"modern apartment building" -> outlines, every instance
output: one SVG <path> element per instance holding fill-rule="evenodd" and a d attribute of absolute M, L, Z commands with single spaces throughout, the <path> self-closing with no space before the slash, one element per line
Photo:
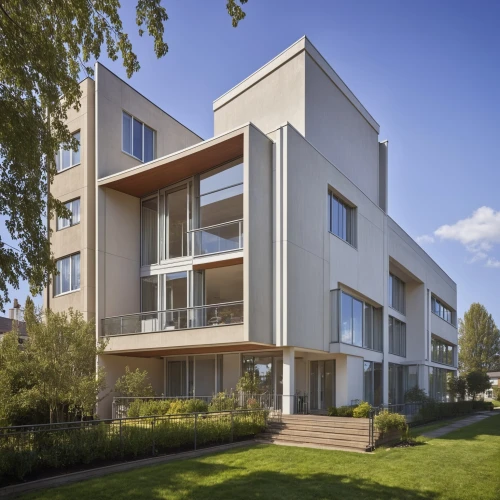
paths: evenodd
<path fill-rule="evenodd" d="M 388 215 L 388 142 L 379 142 L 379 125 L 305 36 L 214 102 L 214 137 L 204 141 L 98 63 L 94 80 L 84 80 L 82 108 L 70 116 L 67 123 L 81 141 L 79 152 L 62 151 L 52 192 L 72 208 L 72 220 L 54 222 L 52 241 L 60 272 L 46 295 L 46 304 L 57 311 L 73 307 L 96 319 L 97 335 L 108 338 L 107 349 L 98 362 L 106 371 L 110 390 L 127 367 L 147 369 L 156 392 L 168 396 L 209 396 L 220 391 L 231 391 L 244 371 L 258 371 L 264 393 L 275 395 L 286 414 L 295 411 L 296 396 L 306 397 L 311 412 L 363 399 L 375 404 L 402 403 L 406 390 L 417 385 L 437 399 L 446 399 L 446 375 L 457 371 L 456 284 Z M 112 391 L 98 404 L 101 417 L 111 416 Z"/>

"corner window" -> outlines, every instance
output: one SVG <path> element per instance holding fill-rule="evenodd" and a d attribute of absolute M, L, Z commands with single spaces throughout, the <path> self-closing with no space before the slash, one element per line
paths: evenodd
<path fill-rule="evenodd" d="M 155 197 L 142 201 L 141 220 L 141 261 L 142 265 L 147 265 L 156 264 L 158 261 L 158 199 L 155 195 Z"/>
<path fill-rule="evenodd" d="M 406 357 L 406 324 L 395 318 L 389 315 L 389 353 L 397 355 L 402 357 Z"/>
<path fill-rule="evenodd" d="M 79 164 L 80 164 L 80 146 L 75 150 L 70 149 L 68 150 L 61 148 L 56 155 L 56 168 L 57 172 L 63 171 Z M 74 133 L 73 136 L 78 142 L 80 145 L 80 131 Z"/>
<path fill-rule="evenodd" d="M 54 277 L 54 294 L 55 296 L 72 291 L 79 290 L 80 288 L 80 253 L 75 253 L 75 254 L 65 257 L 56 261 L 56 266 L 58 274 Z"/>
<path fill-rule="evenodd" d="M 123 112 L 122 115 L 122 150 L 127 153 L 144 162 L 152 161 L 155 157 L 154 151 L 155 149 L 155 131 L 143 123 L 127 113 Z"/>
<path fill-rule="evenodd" d="M 328 193 L 328 230 L 351 245 L 356 247 L 356 221 L 355 219 L 356 209 L 340 199 L 330 191 Z"/>
<path fill-rule="evenodd" d="M 63 217 L 58 217 L 57 222 L 57 229 L 58 231 L 77 224 L 80 223 L 80 198 L 68 202 L 64 204 L 66 208 L 71 211 L 71 215 L 69 219 L 61 218 Z"/>
<path fill-rule="evenodd" d="M 405 314 L 405 283 L 400 279 L 391 273 L 389 276 L 388 289 L 388 294 L 389 306 L 402 314 Z"/>

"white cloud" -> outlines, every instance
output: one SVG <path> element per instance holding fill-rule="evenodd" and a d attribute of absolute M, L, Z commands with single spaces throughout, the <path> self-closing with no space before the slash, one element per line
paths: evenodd
<path fill-rule="evenodd" d="M 485 261 L 485 267 L 500 268 L 500 261 L 487 255 L 493 248 L 495 244 L 500 244 L 500 211 L 496 211 L 489 207 L 483 206 L 474 211 L 472 215 L 451 225 L 444 225 L 434 231 L 434 235 L 442 240 L 448 240 L 457 241 L 463 244 L 467 251 L 473 254 L 469 262 L 470 263 L 481 261 Z"/>
<path fill-rule="evenodd" d="M 489 257 L 486 263 L 486 267 L 495 268 L 500 268 L 500 260 L 496 259 L 497 258 Z"/>
<path fill-rule="evenodd" d="M 433 237 L 430 235 L 421 235 L 416 238 L 416 242 L 420 245 L 431 244 L 435 242 L 434 237 Z"/>

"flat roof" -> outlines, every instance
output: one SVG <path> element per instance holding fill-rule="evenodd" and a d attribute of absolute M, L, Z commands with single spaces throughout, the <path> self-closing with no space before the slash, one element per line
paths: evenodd
<path fill-rule="evenodd" d="M 217 110 L 253 86 L 293 58 L 304 51 L 311 57 L 346 97 L 372 127 L 379 133 L 381 128 L 378 123 L 321 54 L 305 35 L 304 36 L 249 76 L 236 85 L 221 96 L 213 101 L 213 111 Z"/>

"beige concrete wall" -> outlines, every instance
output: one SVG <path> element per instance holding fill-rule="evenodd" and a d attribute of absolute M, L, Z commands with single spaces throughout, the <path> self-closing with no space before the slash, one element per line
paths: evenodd
<path fill-rule="evenodd" d="M 93 318 L 95 314 L 95 154 L 95 82 L 88 77 L 80 85 L 82 91 L 81 106 L 78 112 L 72 108 L 68 113 L 67 124 L 71 134 L 80 130 L 80 164 L 57 174 L 50 188 L 52 195 L 63 202 L 80 198 L 80 224 L 67 228 L 56 232 L 56 219 L 51 220 L 51 249 L 56 259 L 75 253 L 80 252 L 80 290 L 53 297 L 53 283 L 44 294 L 44 306 L 48 307 L 57 312 L 66 311 L 69 307 L 81 311 L 86 319 Z"/>
<path fill-rule="evenodd" d="M 241 373 L 240 353 L 232 353 L 230 354 L 223 354 L 223 384 L 222 384 L 224 391 L 228 392 L 236 390 L 236 385 L 240 377 Z"/>
<path fill-rule="evenodd" d="M 284 64 L 274 63 L 270 73 L 245 90 L 238 92 L 232 100 L 218 100 L 214 102 L 214 136 L 242 125 L 250 121 L 265 133 L 271 132 L 287 121 L 291 123 L 303 133 L 305 129 L 304 113 L 305 109 L 305 76 L 304 51 L 293 57 Z"/>
<path fill-rule="evenodd" d="M 306 53 L 305 60 L 305 72 L 306 78 L 305 91 L 305 137 L 376 204 L 379 205 L 379 152 L 378 133 L 310 55 Z"/>
<path fill-rule="evenodd" d="M 243 268 L 244 294 L 244 324 L 245 340 L 269 344 L 273 342 L 272 323 L 273 313 L 272 276 L 273 272 L 272 249 L 272 153 L 273 149 L 271 140 L 254 127 L 249 126 L 245 135 L 244 144 L 244 260 Z"/>
<path fill-rule="evenodd" d="M 158 396 L 162 394 L 164 390 L 164 362 L 162 358 L 146 358 L 106 355 L 100 355 L 98 361 L 98 366 L 103 368 L 106 374 L 106 388 L 100 395 L 100 400 L 98 404 L 97 412 L 100 418 L 112 418 L 112 400 L 115 395 L 114 388 L 116 382 L 125 372 L 127 365 L 132 372 L 139 368 L 142 371 L 146 370 L 153 389 Z"/>
<path fill-rule="evenodd" d="M 140 312 L 140 199 L 106 188 L 98 188 L 98 233 L 97 264 L 98 288 L 97 292 L 98 314 L 98 320 L 107 317 Z"/>
<path fill-rule="evenodd" d="M 140 161 L 122 151 L 122 111 L 129 113 L 156 131 L 156 159 L 197 143 L 203 139 L 173 118 L 99 63 L 96 66 L 96 108 L 98 129 L 97 134 L 98 139 L 97 148 L 97 177 L 101 178 L 140 165 Z"/>

